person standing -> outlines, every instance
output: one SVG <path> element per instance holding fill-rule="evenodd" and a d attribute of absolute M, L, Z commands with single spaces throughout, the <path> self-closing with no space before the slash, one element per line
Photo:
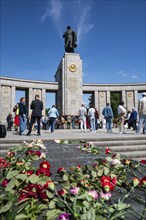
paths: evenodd
<path fill-rule="evenodd" d="M 112 130 L 112 123 L 113 115 L 113 111 L 109 104 L 110 103 L 107 103 L 105 108 L 103 109 L 102 113 L 106 121 L 106 127 L 108 134 L 110 132 L 111 134 Z"/>
<path fill-rule="evenodd" d="M 50 123 L 51 133 L 53 133 L 55 128 L 56 120 L 59 116 L 58 110 L 56 109 L 55 105 L 52 105 L 52 106 L 49 111 L 48 114 L 49 119 Z"/>
<path fill-rule="evenodd" d="M 143 126 L 143 133 L 146 134 L 146 92 L 145 92 L 143 93 L 142 94 L 142 98 L 139 100 L 138 105 L 139 122 L 138 124 L 137 133 L 140 133 Z"/>
<path fill-rule="evenodd" d="M 120 134 L 125 134 L 124 127 L 124 122 L 126 114 L 126 109 L 124 107 L 124 102 L 122 99 L 119 103 L 118 109 L 119 121 L 120 121 L 119 130 Z"/>
<path fill-rule="evenodd" d="M 87 110 L 82 103 L 80 110 L 79 108 L 79 112 L 80 126 L 81 132 L 83 132 L 83 130 L 86 131 L 86 127 L 87 129 L 86 124 L 86 118 Z"/>
<path fill-rule="evenodd" d="M 93 108 L 92 104 L 88 111 L 88 114 L 90 122 L 90 126 L 91 132 L 95 132 L 95 108 Z"/>
<path fill-rule="evenodd" d="M 24 132 L 26 129 L 26 114 L 27 112 L 25 104 L 25 99 L 23 96 L 21 99 L 20 97 L 20 102 L 18 103 L 19 115 L 20 126 L 19 129 L 19 135 L 25 134 L 24 133 Z"/>
<path fill-rule="evenodd" d="M 35 101 L 34 99 L 31 103 L 30 109 L 32 110 L 31 119 L 28 132 L 27 135 L 28 136 L 32 135 L 31 134 L 33 124 L 37 121 L 37 134 L 38 136 L 41 135 L 40 132 L 40 122 L 42 115 L 43 106 L 43 102 L 40 100 L 39 99 L 39 95 L 35 95 Z"/>
<path fill-rule="evenodd" d="M 11 131 L 12 130 L 13 122 L 13 116 L 10 112 L 10 115 L 9 113 L 6 119 L 7 123 L 7 131 Z"/>
<path fill-rule="evenodd" d="M 137 129 L 136 122 L 137 124 L 137 113 L 136 108 L 133 107 L 132 110 L 130 117 L 130 122 L 132 125 L 134 131 L 138 130 Z"/>
<path fill-rule="evenodd" d="M 95 110 L 95 130 L 98 130 L 100 122 L 99 124 L 99 113 L 96 107 Z"/>

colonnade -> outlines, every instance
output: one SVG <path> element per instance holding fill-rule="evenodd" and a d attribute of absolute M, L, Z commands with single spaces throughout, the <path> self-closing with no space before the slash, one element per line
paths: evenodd
<path fill-rule="evenodd" d="M 58 82 L 53 82 L 35 81 L 31 80 L 17 79 L 5 77 L 0 77 L 0 120 L 3 124 L 6 120 L 7 115 L 12 111 L 16 103 L 16 90 L 24 90 L 26 94 L 26 103 L 28 107 L 29 112 L 30 111 L 29 107 L 31 102 L 34 98 L 36 94 L 39 94 L 41 100 L 43 101 L 44 105 L 44 109 L 43 113 L 45 116 L 46 102 L 46 94 L 47 92 L 56 93 L 57 98 L 58 88 L 59 87 Z M 121 92 L 121 97 L 124 102 L 127 109 L 131 110 L 134 105 L 137 109 L 138 103 L 138 93 L 142 93 L 142 92 L 146 91 L 146 83 L 136 83 L 134 84 L 83 84 L 82 87 L 82 93 L 88 93 L 93 95 L 95 106 L 99 111 L 100 115 L 102 111 L 102 110 L 105 106 L 107 101 L 108 102 L 110 103 L 110 93 L 113 92 Z M 55 104 L 58 106 L 59 101 L 56 97 Z M 62 114 L 61 109 L 60 110 L 60 114 Z"/>

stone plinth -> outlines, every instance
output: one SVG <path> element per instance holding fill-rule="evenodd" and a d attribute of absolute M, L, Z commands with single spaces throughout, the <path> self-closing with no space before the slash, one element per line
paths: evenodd
<path fill-rule="evenodd" d="M 82 61 L 80 58 L 79 54 L 73 53 L 65 53 L 65 54 L 61 61 L 55 76 L 55 80 L 59 83 L 59 87 L 57 95 L 57 106 L 59 111 L 61 115 L 77 115 L 80 107 L 82 103 L 82 93 L 83 95 L 82 88 Z"/>

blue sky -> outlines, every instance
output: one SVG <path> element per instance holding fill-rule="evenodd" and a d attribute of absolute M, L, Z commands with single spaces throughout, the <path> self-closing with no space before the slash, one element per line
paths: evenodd
<path fill-rule="evenodd" d="M 145 53 L 146 47 L 145 43 L 146 35 L 145 21 L 146 17 L 146 0 L 92 0 L 51 0 L 47 1 L 23 0 L 1 0 L 1 57 L 0 59 L 1 63 L 0 74 L 4 76 L 28 79 L 50 81 L 54 81 L 54 76 L 60 61 L 64 54 L 64 44 L 62 36 L 66 29 L 66 26 L 69 25 L 77 32 L 78 46 L 74 52 L 79 53 L 83 63 L 83 83 L 123 83 L 146 82 L 145 69 Z"/>

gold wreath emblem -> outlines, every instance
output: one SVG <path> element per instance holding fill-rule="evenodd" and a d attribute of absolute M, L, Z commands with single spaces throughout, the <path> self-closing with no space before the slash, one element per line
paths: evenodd
<path fill-rule="evenodd" d="M 76 65 L 75 64 L 71 64 L 69 67 L 69 69 L 71 72 L 75 72 L 77 69 Z"/>

